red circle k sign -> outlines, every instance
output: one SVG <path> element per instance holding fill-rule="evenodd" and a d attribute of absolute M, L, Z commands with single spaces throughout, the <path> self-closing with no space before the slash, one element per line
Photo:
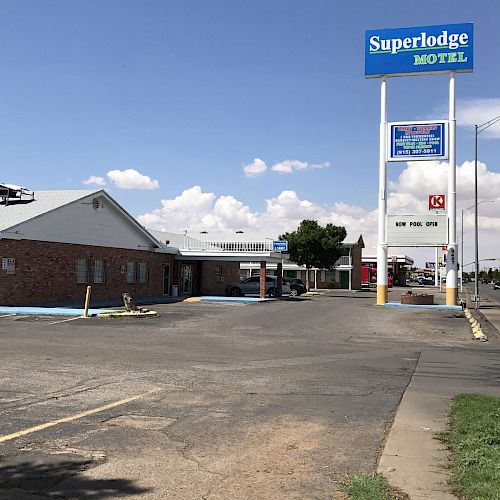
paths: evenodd
<path fill-rule="evenodd" d="M 429 210 L 444 209 L 445 209 L 445 196 L 446 195 L 443 194 L 439 195 L 429 195 L 428 200 L 428 204 Z"/>

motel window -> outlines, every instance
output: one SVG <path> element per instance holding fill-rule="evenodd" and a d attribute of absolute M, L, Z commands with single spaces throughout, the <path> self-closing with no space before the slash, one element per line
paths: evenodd
<path fill-rule="evenodd" d="M 93 279 L 94 283 L 105 283 L 105 264 L 103 259 L 95 259 L 94 262 L 94 274 Z"/>
<path fill-rule="evenodd" d="M 89 281 L 89 272 L 88 263 L 87 259 L 83 258 L 79 258 L 78 260 L 77 258 L 76 269 L 76 277 L 77 283 L 88 283 Z"/>
<path fill-rule="evenodd" d="M 147 265 L 145 262 L 141 262 L 138 264 L 139 282 L 140 283 L 147 283 L 148 281 L 148 272 Z"/>
<path fill-rule="evenodd" d="M 325 271 L 325 280 L 323 281 L 327 282 L 331 281 L 335 281 L 336 276 L 335 271 Z"/>
<path fill-rule="evenodd" d="M 135 283 L 136 279 L 135 272 L 135 263 L 133 262 L 127 262 L 127 283 Z"/>

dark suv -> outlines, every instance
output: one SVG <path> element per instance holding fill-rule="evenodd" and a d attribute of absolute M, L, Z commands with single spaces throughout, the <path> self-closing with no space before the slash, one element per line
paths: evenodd
<path fill-rule="evenodd" d="M 231 296 L 258 295 L 260 290 L 260 276 L 253 276 L 242 280 L 238 283 L 229 284 L 226 289 L 226 295 Z M 266 276 L 265 284 L 266 290 L 266 295 L 270 297 L 275 297 L 277 294 L 277 278 L 274 276 Z M 282 294 L 286 295 L 290 294 L 289 284 L 283 278 L 282 287 Z"/>
<path fill-rule="evenodd" d="M 283 278 L 283 282 L 288 282 L 290 287 L 290 296 L 299 296 L 307 291 L 307 290 L 304 284 L 300 279 L 296 278 Z"/>

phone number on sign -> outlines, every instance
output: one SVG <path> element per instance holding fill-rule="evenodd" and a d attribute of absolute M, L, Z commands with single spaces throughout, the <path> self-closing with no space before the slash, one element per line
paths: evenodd
<path fill-rule="evenodd" d="M 422 149 L 417 149 L 399 150 L 395 153 L 399 156 L 410 155 L 431 154 L 439 154 L 438 150 L 435 148 L 426 148 Z"/>

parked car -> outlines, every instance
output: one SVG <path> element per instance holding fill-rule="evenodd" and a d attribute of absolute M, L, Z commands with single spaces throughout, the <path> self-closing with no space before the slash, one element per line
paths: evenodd
<path fill-rule="evenodd" d="M 494 290 L 499 289 L 500 289 L 500 282 L 495 282 L 493 288 Z"/>
<path fill-rule="evenodd" d="M 242 280 L 238 283 L 229 284 L 226 288 L 226 295 L 231 296 L 255 295 L 259 295 L 260 291 L 260 276 L 253 276 Z M 277 277 L 273 276 L 266 276 L 265 292 L 268 297 L 275 297 L 277 294 Z M 283 280 L 282 285 L 282 294 L 286 295 L 290 294 L 290 284 Z"/>
<path fill-rule="evenodd" d="M 418 281 L 419 284 L 422 285 L 434 285 L 435 283 L 434 279 L 430 278 L 419 278 Z"/>
<path fill-rule="evenodd" d="M 306 287 L 302 281 L 303 280 L 301 280 L 297 278 L 283 278 L 283 281 L 288 283 L 290 288 L 290 295 L 293 296 L 299 296 L 306 292 L 307 291 Z"/>

